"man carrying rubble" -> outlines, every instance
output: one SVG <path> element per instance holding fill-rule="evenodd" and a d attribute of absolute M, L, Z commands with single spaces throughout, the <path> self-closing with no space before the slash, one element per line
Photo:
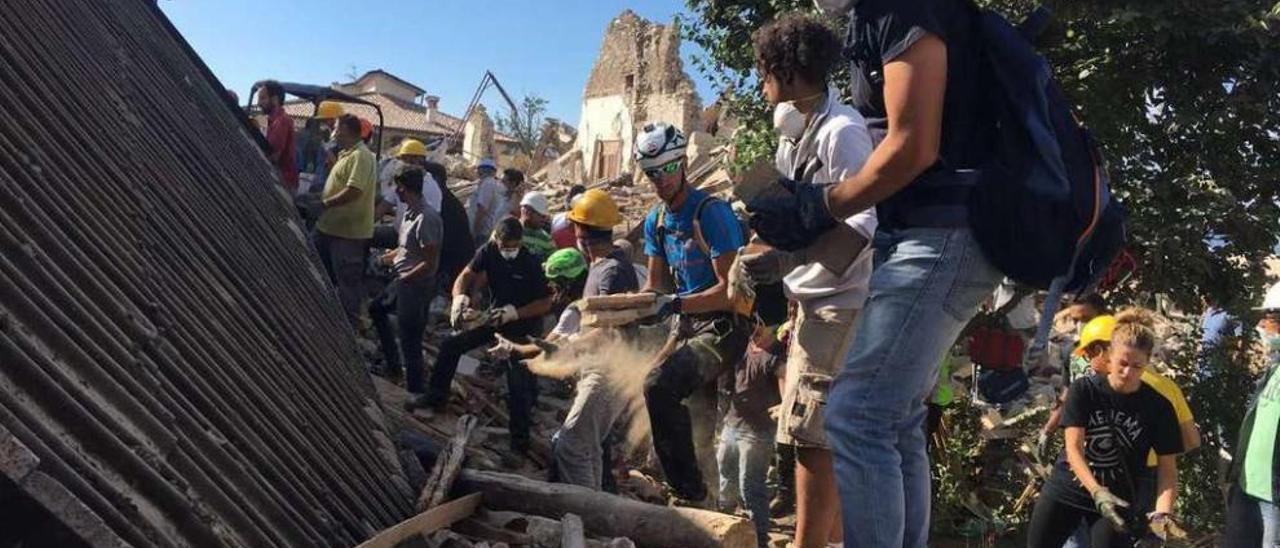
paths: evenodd
<path fill-rule="evenodd" d="M 796 547 L 815 548 L 841 541 L 838 497 L 830 447 L 824 428 L 823 414 L 832 380 L 839 372 L 853 336 L 854 321 L 865 300 L 873 263 L 870 242 L 878 225 L 874 209 L 864 209 L 829 229 L 810 245 L 792 252 L 754 246 L 740 256 L 737 266 L 754 285 L 783 282 L 788 298 L 798 304 L 786 365 L 784 390 L 776 440 L 796 448 Z M 761 28 L 753 35 L 755 57 L 766 98 L 775 108 L 774 122 L 780 138 L 775 164 L 782 176 L 798 181 L 830 185 L 858 172 L 873 148 L 863 115 L 839 101 L 839 94 L 828 85 L 830 75 L 839 61 L 840 41 L 825 24 L 807 15 L 791 13 Z"/>
<path fill-rule="evenodd" d="M 399 376 L 402 363 L 406 373 L 406 388 L 412 394 L 422 394 L 424 390 L 422 340 L 427 321 L 428 308 L 436 292 L 434 277 L 438 268 L 443 232 L 441 217 L 427 203 L 422 190 L 427 183 L 434 186 L 434 182 L 425 182 L 426 173 L 418 167 L 403 170 L 395 176 L 395 192 L 400 202 L 407 206 L 407 212 L 399 227 L 398 247 L 380 257 L 380 261 L 391 266 L 396 277 L 370 307 L 370 314 L 379 336 L 386 366 L 380 373 L 392 377 Z M 394 310 L 399 331 L 399 345 L 388 320 L 388 314 Z"/>
<path fill-rule="evenodd" d="M 328 176 L 322 195 L 323 210 L 315 226 L 314 242 L 321 259 L 337 289 L 342 306 L 353 329 L 358 318 L 367 244 L 373 233 L 374 202 L 377 192 L 375 178 L 375 157 L 360 138 L 360 121 L 355 115 L 346 114 L 339 118 L 334 141 L 342 149 Z"/>
<path fill-rule="evenodd" d="M 439 410 L 448 402 L 452 380 L 461 356 L 472 349 L 493 344 L 497 333 L 508 339 L 523 341 L 540 333 L 542 317 L 550 310 L 553 297 L 545 278 L 541 262 L 522 246 L 523 228 L 517 219 L 509 217 L 500 221 L 490 241 L 477 250 L 470 264 L 464 268 L 454 285 L 450 321 L 454 328 L 460 331 L 443 342 L 425 394 L 407 401 L 406 406 L 410 408 L 424 407 Z M 516 454 L 524 454 L 529 448 L 532 413 L 537 394 L 536 377 L 519 361 L 507 360 L 511 447 Z M 471 294 L 486 287 L 491 291 L 491 310 L 482 314 L 471 308 Z"/>
<path fill-rule="evenodd" d="M 647 216 L 644 223 L 644 250 L 649 259 L 645 291 L 657 291 L 673 286 L 676 294 L 659 296 L 654 311 L 659 321 L 677 315 L 668 348 L 659 365 L 646 377 L 645 397 L 651 424 L 654 448 L 669 483 L 679 497 L 693 503 L 703 501 L 708 494 L 695 454 L 692 419 L 684 400 L 697 391 L 714 390 L 714 381 L 742 358 L 750 335 L 751 321 L 736 309 L 728 294 L 729 273 L 738 249 L 746 243 L 742 229 L 729 204 L 690 186 L 686 178 L 686 138 L 677 128 L 663 123 L 647 125 L 637 139 L 636 160 L 662 201 Z"/>
<path fill-rule="evenodd" d="M 503 184 L 496 179 L 497 165 L 493 160 L 487 158 L 480 161 L 476 167 L 477 179 L 476 186 L 467 203 L 467 209 L 470 219 L 471 233 L 476 240 L 478 246 L 483 246 L 488 239 L 499 220 L 508 215 L 509 211 L 506 195 L 507 191 Z"/>
<path fill-rule="evenodd" d="M 832 446 L 841 499 L 846 546 L 864 547 L 926 546 L 930 521 L 930 475 L 924 432 L 925 404 L 942 357 L 1002 276 L 984 257 L 968 224 L 967 192 L 987 154 L 982 138 L 995 122 L 984 113 L 983 81 L 979 70 L 979 43 L 969 1 L 899 2 L 892 0 L 817 0 L 828 15 L 850 18 L 845 48 L 850 58 L 851 103 L 866 119 L 875 148 L 859 172 L 832 185 L 785 181 L 789 197 L 752 202 L 752 225 L 763 240 L 784 250 L 804 247 L 849 216 L 876 205 L 884 259 L 874 266 L 867 302 L 858 319 L 851 350 L 828 398 L 826 429 Z"/>
<path fill-rule="evenodd" d="M 555 436 L 553 447 L 556 475 L 560 481 L 600 490 L 604 475 L 610 473 L 604 462 L 602 448 L 613 424 L 624 411 L 625 402 L 609 385 L 605 372 L 600 368 L 589 368 L 580 372 L 572 405 L 563 425 Z M 623 220 L 618 207 L 608 192 L 592 188 L 575 201 L 567 217 L 573 224 L 579 248 L 585 250 L 590 266 L 583 292 L 584 297 L 630 293 L 639 290 L 639 281 L 628 257 L 613 245 L 613 228 Z"/>

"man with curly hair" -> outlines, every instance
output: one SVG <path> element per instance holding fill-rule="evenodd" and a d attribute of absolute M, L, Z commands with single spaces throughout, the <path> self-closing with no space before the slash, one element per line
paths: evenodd
<path fill-rule="evenodd" d="M 833 451 L 847 545 L 862 547 L 926 547 L 930 520 L 930 474 L 924 433 L 925 405 L 944 354 L 1002 276 L 984 257 L 968 224 L 968 195 L 993 142 L 994 118 L 987 110 L 980 68 L 980 37 L 976 35 L 975 8 L 968 0 L 816 0 L 828 15 L 849 17 L 844 51 L 850 62 L 850 103 L 864 116 L 875 147 L 860 170 L 831 186 L 787 179 L 788 196 L 752 201 L 753 226 L 764 241 L 786 250 L 805 248 L 849 217 L 874 205 L 877 209 L 876 262 L 843 371 L 834 379 L 827 402 L 826 429 Z"/>
<path fill-rule="evenodd" d="M 877 223 L 874 209 L 868 208 L 832 227 L 807 246 L 790 252 L 776 248 L 739 255 L 739 271 L 756 285 L 783 282 L 788 297 L 798 305 L 787 363 L 776 441 L 796 448 L 797 462 L 795 477 L 797 506 L 796 547 L 819 548 L 841 540 L 838 499 L 830 449 L 824 427 L 823 414 L 828 391 L 850 345 L 854 320 L 866 297 L 872 266 L 871 240 Z M 798 13 L 787 15 L 757 30 L 753 35 L 754 55 L 766 99 L 775 106 L 774 123 L 780 137 L 775 164 L 782 176 L 799 181 L 830 186 L 858 172 L 873 149 L 863 116 L 840 101 L 837 91 L 828 87 L 830 74 L 840 59 L 840 42 L 831 29 L 815 18 Z"/>

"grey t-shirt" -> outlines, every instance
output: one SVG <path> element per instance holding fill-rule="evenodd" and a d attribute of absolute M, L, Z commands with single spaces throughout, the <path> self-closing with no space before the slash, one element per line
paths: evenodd
<path fill-rule="evenodd" d="M 436 259 L 431 261 L 434 266 L 425 276 L 434 276 L 439 265 L 438 256 L 443 238 L 443 223 L 439 214 L 430 207 L 421 207 L 416 211 L 408 211 L 400 227 L 397 254 L 393 263 L 393 268 L 397 274 L 404 274 L 429 258 Z M 434 247 L 434 258 L 427 255 L 429 246 Z"/>
<path fill-rule="evenodd" d="M 608 256 L 596 262 L 590 267 L 583 291 L 583 297 L 608 295 L 638 291 L 639 285 L 635 270 L 632 266 L 625 252 L 619 249 L 614 249 Z"/>

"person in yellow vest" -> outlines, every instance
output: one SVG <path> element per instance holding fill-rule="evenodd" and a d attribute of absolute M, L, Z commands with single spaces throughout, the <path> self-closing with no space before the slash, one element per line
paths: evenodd
<path fill-rule="evenodd" d="M 362 140 L 360 118 L 347 114 L 339 117 L 333 138 L 341 149 L 333 166 L 329 172 L 322 195 L 323 210 L 315 226 L 313 241 L 331 280 L 337 288 L 340 301 L 348 319 L 354 328 L 362 296 L 360 292 L 364 271 L 366 247 L 373 233 L 374 205 L 377 194 L 374 156 Z"/>

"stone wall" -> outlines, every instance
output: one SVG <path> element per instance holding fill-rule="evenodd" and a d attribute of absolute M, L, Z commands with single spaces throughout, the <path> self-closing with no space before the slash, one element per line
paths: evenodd
<path fill-rule="evenodd" d="M 660 25 L 645 20 L 627 9 L 611 22 L 606 32 L 599 55 L 587 82 L 578 134 L 577 146 L 583 153 L 583 161 L 589 180 L 596 159 L 597 143 L 603 141 L 621 141 L 622 150 L 618 172 L 634 172 L 633 145 L 635 135 L 647 123 L 657 121 L 672 123 L 687 133 L 700 130 L 701 105 L 692 81 L 684 71 L 679 52 L 680 42 L 679 29 L 673 25 Z"/>

